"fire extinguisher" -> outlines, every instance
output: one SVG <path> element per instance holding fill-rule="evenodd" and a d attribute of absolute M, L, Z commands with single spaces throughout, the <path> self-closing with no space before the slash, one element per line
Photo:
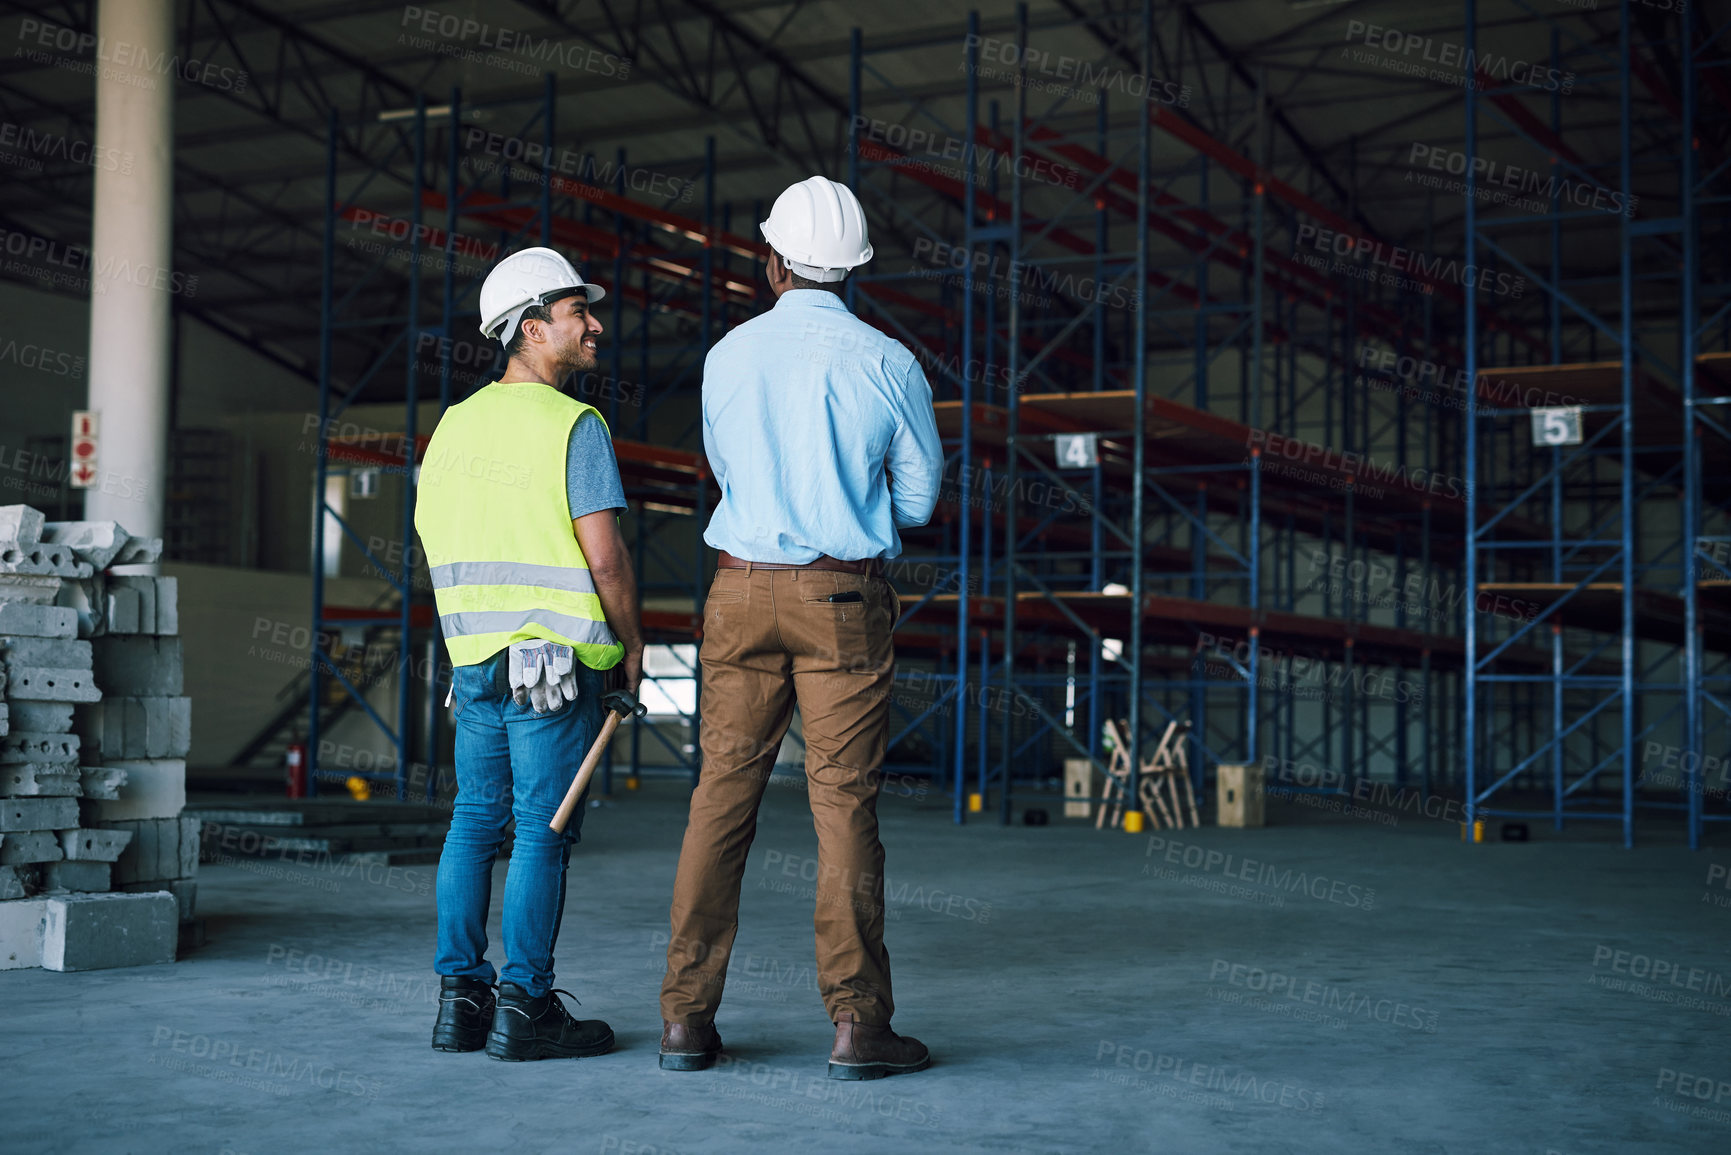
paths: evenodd
<path fill-rule="evenodd" d="M 287 769 L 287 798 L 302 798 L 306 796 L 308 779 L 307 750 L 306 745 L 297 743 L 288 747 L 285 758 Z"/>

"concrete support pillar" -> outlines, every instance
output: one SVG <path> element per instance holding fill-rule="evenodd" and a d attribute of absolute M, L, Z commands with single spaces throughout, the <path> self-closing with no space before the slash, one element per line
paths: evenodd
<path fill-rule="evenodd" d="M 174 0 L 99 0 L 96 24 L 101 64 L 96 81 L 96 145 L 108 155 L 131 155 L 130 171 L 96 165 L 90 270 L 91 292 L 88 406 L 99 414 L 98 483 L 86 491 L 85 517 L 117 521 L 134 535 L 161 536 L 164 526 L 167 438 L 170 402 L 174 71 L 166 66 L 174 51 Z"/>

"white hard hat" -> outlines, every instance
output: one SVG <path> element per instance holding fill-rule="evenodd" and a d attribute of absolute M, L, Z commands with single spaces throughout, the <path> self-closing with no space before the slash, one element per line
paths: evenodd
<path fill-rule="evenodd" d="M 776 199 L 768 220 L 759 225 L 766 240 L 783 259 L 791 271 L 807 279 L 822 282 L 843 281 L 848 271 L 869 261 L 873 255 L 863 208 L 850 188 L 818 175 L 789 186 Z"/>
<path fill-rule="evenodd" d="M 480 291 L 481 333 L 508 346 L 514 335 L 522 313 L 532 306 L 544 304 L 581 289 L 591 305 L 605 296 L 605 290 L 599 286 L 585 283 L 570 262 L 560 253 L 546 247 L 532 247 L 507 255 L 488 275 Z"/>

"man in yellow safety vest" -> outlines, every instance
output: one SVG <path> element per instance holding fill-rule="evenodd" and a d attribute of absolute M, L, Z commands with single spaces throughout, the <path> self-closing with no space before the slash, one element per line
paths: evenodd
<path fill-rule="evenodd" d="M 440 622 L 452 662 L 457 798 L 437 874 L 439 1006 L 432 1047 L 446 1052 L 484 1049 L 494 1059 L 517 1060 L 598 1055 L 613 1047 L 613 1034 L 605 1022 L 573 1019 L 552 987 L 570 846 L 580 836 L 582 805 L 562 835 L 548 825 L 602 723 L 603 671 L 619 666 L 632 693 L 641 679 L 642 643 L 633 566 L 616 517 L 626 504 L 607 426 L 596 409 L 560 392 L 570 374 L 594 369 L 601 324 L 589 309 L 606 291 L 583 280 L 569 261 L 549 248 L 530 248 L 507 256 L 489 275 L 481 291 L 482 333 L 504 345 L 509 361 L 503 377 L 446 411 L 430 441 L 419 474 L 415 522 L 429 565 Z M 504 893 L 503 932 L 506 962 L 499 972 L 484 958 L 492 866 L 512 818 L 517 826 Z"/>

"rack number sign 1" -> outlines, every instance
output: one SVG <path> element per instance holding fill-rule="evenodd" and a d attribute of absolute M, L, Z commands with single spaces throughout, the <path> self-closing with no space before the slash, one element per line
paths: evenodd
<path fill-rule="evenodd" d="M 1535 408 L 1530 411 L 1532 441 L 1533 445 L 1543 447 L 1576 445 L 1582 442 L 1582 411 L 1580 407 L 1554 407 L 1550 408 Z"/>
<path fill-rule="evenodd" d="M 1073 468 L 1083 468 L 1092 467 L 1098 464 L 1098 435 L 1094 433 L 1054 435 L 1056 454 L 1060 467 Z"/>

